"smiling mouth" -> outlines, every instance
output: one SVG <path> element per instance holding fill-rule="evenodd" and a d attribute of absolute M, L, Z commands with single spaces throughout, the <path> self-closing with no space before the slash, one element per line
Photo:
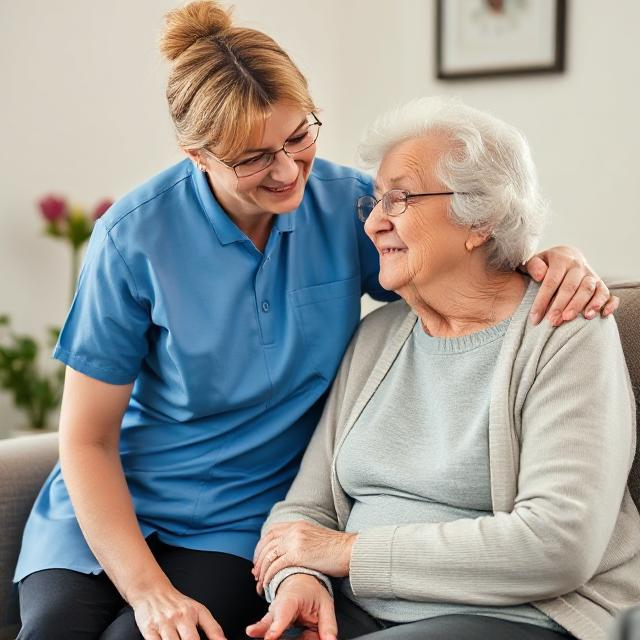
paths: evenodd
<path fill-rule="evenodd" d="M 297 179 L 290 184 L 283 187 L 271 187 L 263 186 L 263 188 L 271 193 L 281 194 L 290 192 L 294 190 L 297 184 Z"/>
<path fill-rule="evenodd" d="M 400 252 L 404 252 L 408 249 L 404 248 L 388 248 L 380 250 L 380 254 L 382 255 L 386 255 Z"/>

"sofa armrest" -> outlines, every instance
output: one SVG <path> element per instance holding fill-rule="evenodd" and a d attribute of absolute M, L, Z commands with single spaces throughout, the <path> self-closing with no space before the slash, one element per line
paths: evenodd
<path fill-rule="evenodd" d="M 34 501 L 45 479 L 52 469 L 58 457 L 58 433 L 47 433 L 4 440 L 0 440 L 0 638 L 16 637 L 9 634 L 9 622 L 15 622 L 15 601 L 12 580 L 21 542 L 23 529 Z"/>

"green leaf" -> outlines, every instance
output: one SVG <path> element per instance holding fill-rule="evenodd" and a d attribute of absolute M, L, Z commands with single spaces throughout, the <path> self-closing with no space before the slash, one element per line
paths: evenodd
<path fill-rule="evenodd" d="M 85 215 L 75 215 L 67 219 L 68 224 L 67 235 L 72 245 L 76 249 L 82 247 L 91 235 L 92 227 L 91 221 Z"/>
<path fill-rule="evenodd" d="M 18 352 L 23 359 L 27 361 L 33 361 L 36 359 L 39 349 L 37 343 L 32 338 L 25 336 L 20 336 L 17 341 L 17 346 Z"/>
<path fill-rule="evenodd" d="M 64 379 L 64 366 L 57 365 L 52 372 L 44 372 L 38 367 L 37 358 L 39 350 L 38 344 L 32 337 L 5 332 L 0 343 L 0 387 L 12 395 L 15 406 L 26 414 L 31 426 L 41 428 L 46 426 L 49 414 L 59 405 L 61 399 Z M 49 338 L 57 338 L 60 330 L 55 327 L 49 327 Z M 9 326 L 9 317 L 3 314 L 0 318 L 0 325 Z"/>
<path fill-rule="evenodd" d="M 58 224 L 49 221 L 45 227 L 45 234 L 50 236 L 59 238 L 64 236 Z"/>

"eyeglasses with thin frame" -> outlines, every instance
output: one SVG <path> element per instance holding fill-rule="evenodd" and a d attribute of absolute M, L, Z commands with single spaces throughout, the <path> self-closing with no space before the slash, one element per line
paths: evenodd
<path fill-rule="evenodd" d="M 252 176 L 268 168 L 274 161 L 277 154 L 281 151 L 290 157 L 300 153 L 308 149 L 316 143 L 322 123 L 312 111 L 313 122 L 308 122 L 308 127 L 301 132 L 295 134 L 284 143 L 279 149 L 272 151 L 260 153 L 245 160 L 232 164 L 228 164 L 218 158 L 209 151 L 205 149 L 206 153 L 215 160 L 227 167 L 233 170 L 238 178 L 244 178 Z"/>
<path fill-rule="evenodd" d="M 382 202 L 382 212 L 387 216 L 398 216 L 402 214 L 406 211 L 409 200 L 420 197 L 451 195 L 460 192 L 447 191 L 441 192 L 419 193 L 412 193 L 408 191 L 400 189 L 393 189 L 384 193 L 379 200 L 371 195 L 362 196 L 356 200 L 356 209 L 358 217 L 364 223 L 377 205 Z"/>

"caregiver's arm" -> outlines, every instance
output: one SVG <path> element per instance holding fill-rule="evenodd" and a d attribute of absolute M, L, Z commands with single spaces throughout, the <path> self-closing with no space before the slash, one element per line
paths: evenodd
<path fill-rule="evenodd" d="M 568 340 L 550 340 L 548 361 L 540 363 L 538 374 L 527 394 L 522 411 L 522 439 L 517 494 L 513 511 L 472 519 L 462 519 L 446 523 L 376 527 L 360 532 L 353 548 L 350 569 L 351 586 L 358 597 L 400 598 L 421 601 L 444 601 L 486 605 L 509 605 L 550 598 L 575 590 L 589 580 L 598 569 L 618 517 L 633 454 L 634 427 L 632 394 L 614 320 L 598 319 L 592 322 L 578 321 L 555 331 L 555 337 L 568 336 Z"/>
<path fill-rule="evenodd" d="M 78 521 L 89 546 L 100 564 L 125 600 L 133 607 L 137 624 L 146 639 L 157 638 L 159 632 L 171 637 L 179 631 L 186 637 L 196 637 L 196 624 L 206 631 L 209 638 L 219 640 L 224 638 L 222 630 L 205 607 L 180 593 L 173 587 L 153 556 L 139 528 L 119 456 L 120 425 L 131 395 L 132 384 L 114 385 L 99 381 L 67 367 L 60 421 L 60 459 L 63 477 L 71 498 Z"/>
<path fill-rule="evenodd" d="M 542 283 L 531 310 L 531 320 L 536 325 L 546 315 L 550 322 L 556 326 L 565 321 L 571 321 L 581 313 L 589 320 L 599 313 L 604 317 L 614 312 L 620 303 L 616 296 L 612 296 L 601 278 L 590 268 L 581 252 L 572 247 L 558 246 L 538 253 L 525 263 L 524 268 L 534 280 Z"/>

